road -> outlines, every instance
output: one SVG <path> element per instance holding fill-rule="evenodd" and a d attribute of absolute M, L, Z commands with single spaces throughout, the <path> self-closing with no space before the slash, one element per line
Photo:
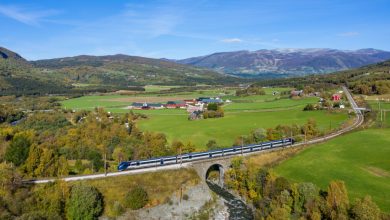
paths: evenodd
<path fill-rule="evenodd" d="M 53 182 L 57 180 L 70 181 L 86 180 L 93 179 L 111 177 L 123 175 L 129 175 L 160 171 L 167 170 L 171 170 L 183 168 L 188 167 L 193 163 L 191 161 L 186 163 L 152 167 L 137 169 L 128 170 L 119 172 L 113 172 L 105 174 L 96 174 L 79 176 L 75 176 L 58 178 L 54 178 L 33 180 L 26 180 L 25 183 L 30 183 L 39 184 Z M 364 121 L 364 117 L 361 111 L 358 107 L 355 101 L 350 93 L 347 88 L 343 86 L 342 88 L 350 103 L 352 108 L 356 115 L 355 122 L 351 125 L 328 135 L 310 140 L 306 142 L 300 142 L 288 147 L 296 147 L 308 144 L 313 144 L 323 142 L 336 137 L 352 130 L 360 126 Z M 262 153 L 266 151 L 256 151 L 258 152 L 245 153 L 244 156 Z M 205 159 L 206 162 L 210 159 Z M 198 163 L 200 161 L 195 161 Z M 217 158 L 213 158 L 214 160 Z"/>

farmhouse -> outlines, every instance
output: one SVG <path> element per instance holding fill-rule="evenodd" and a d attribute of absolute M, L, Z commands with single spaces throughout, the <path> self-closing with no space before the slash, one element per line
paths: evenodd
<path fill-rule="evenodd" d="M 197 101 L 196 99 L 188 99 L 183 101 L 188 105 L 194 105 L 198 102 Z"/>
<path fill-rule="evenodd" d="M 187 111 L 188 113 L 192 113 L 196 111 L 203 111 L 204 107 L 204 104 L 198 104 L 194 105 L 188 105 L 187 107 Z"/>
<path fill-rule="evenodd" d="M 335 101 L 340 101 L 341 99 L 341 95 L 339 94 L 333 94 L 332 96 L 332 100 Z"/>
<path fill-rule="evenodd" d="M 220 103 L 223 103 L 223 100 L 219 98 L 210 98 L 206 99 L 203 99 L 198 102 L 206 104 L 213 103 L 218 103 L 216 104 Z"/>
<path fill-rule="evenodd" d="M 186 108 L 186 103 L 183 101 L 168 101 L 166 105 L 165 104 L 166 108 L 170 109 L 179 108 Z"/>
<path fill-rule="evenodd" d="M 131 106 L 129 106 L 129 109 L 134 109 L 138 110 L 143 109 L 143 110 L 152 109 L 160 109 L 164 108 L 164 105 L 160 103 L 141 103 L 133 102 Z"/>
<path fill-rule="evenodd" d="M 303 94 L 303 90 L 295 90 L 291 91 L 291 96 L 301 96 Z"/>

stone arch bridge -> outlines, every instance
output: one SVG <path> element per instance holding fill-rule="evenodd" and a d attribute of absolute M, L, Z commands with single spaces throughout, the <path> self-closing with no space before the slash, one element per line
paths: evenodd
<path fill-rule="evenodd" d="M 194 169 L 202 180 L 203 181 L 207 180 L 211 171 L 218 171 L 219 173 L 218 183 L 222 188 L 224 185 L 224 175 L 225 171 L 229 169 L 231 165 L 231 163 L 234 157 L 225 157 L 221 158 L 216 158 L 211 160 L 203 161 L 205 160 L 196 161 L 192 162 L 190 166 Z"/>

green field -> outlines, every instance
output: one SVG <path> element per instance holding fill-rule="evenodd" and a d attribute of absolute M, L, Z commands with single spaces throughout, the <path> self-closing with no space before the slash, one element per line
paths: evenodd
<path fill-rule="evenodd" d="M 65 100 L 62 103 L 65 108 L 78 110 L 81 109 L 87 109 L 91 110 L 96 107 L 103 107 L 108 111 L 116 113 L 120 113 L 129 112 L 125 107 L 129 105 L 134 101 L 140 101 L 144 100 L 149 102 L 163 100 L 181 100 L 187 98 L 196 98 L 202 96 L 214 96 L 223 95 L 223 100 L 231 100 L 232 102 L 224 105 L 225 117 L 216 119 L 211 119 L 192 121 L 188 121 L 188 114 L 185 110 L 181 109 L 143 110 L 135 110 L 133 111 L 148 115 L 148 119 L 138 121 L 138 125 L 141 130 L 150 131 L 162 132 L 166 134 L 169 141 L 178 140 L 186 142 L 190 141 L 196 145 L 198 149 L 204 149 L 207 142 L 213 138 L 219 146 L 231 146 L 236 138 L 241 135 L 247 135 L 253 130 L 259 128 L 267 129 L 281 124 L 290 125 L 294 123 L 301 124 L 312 118 L 316 120 L 319 127 L 322 131 L 327 131 L 330 127 L 334 128 L 339 126 L 348 119 L 347 111 L 336 112 L 330 113 L 326 111 L 316 111 L 306 112 L 302 111 L 303 107 L 309 103 L 317 103 L 318 97 L 312 97 L 297 99 L 291 99 L 277 95 L 273 95 L 274 90 L 279 92 L 290 89 L 286 88 L 265 88 L 266 95 L 239 97 L 232 95 L 235 90 L 210 90 L 149 96 L 145 94 L 135 95 L 126 95 L 86 96 L 74 99 Z"/>
<path fill-rule="evenodd" d="M 216 140 L 217 144 L 221 146 L 231 146 L 236 138 L 240 135 L 245 135 L 249 134 L 251 130 L 258 128 L 267 128 L 274 127 L 279 124 L 284 124 L 291 125 L 292 123 L 303 124 L 310 118 L 314 118 L 321 129 L 325 130 L 329 128 L 329 122 L 332 121 L 333 126 L 337 126 L 347 119 L 347 114 L 328 114 L 324 112 L 304 112 L 300 109 L 289 110 L 270 112 L 254 112 L 226 113 L 224 118 L 212 119 L 193 121 L 188 121 L 186 116 L 178 115 L 150 115 L 150 119 L 139 121 L 139 127 L 143 130 L 163 132 L 167 135 L 169 141 L 176 140 L 187 141 L 191 140 L 197 147 L 204 149 L 207 142 L 211 139 Z"/>
<path fill-rule="evenodd" d="M 371 195 L 373 199 L 380 207 L 384 212 L 390 212 L 390 129 L 368 129 L 339 137 L 323 144 L 306 149 L 297 155 L 283 162 L 275 168 L 277 174 L 299 182 L 312 182 L 325 189 L 330 181 L 335 180 L 341 180 L 345 181 L 352 203 L 355 198 L 367 195 Z"/>

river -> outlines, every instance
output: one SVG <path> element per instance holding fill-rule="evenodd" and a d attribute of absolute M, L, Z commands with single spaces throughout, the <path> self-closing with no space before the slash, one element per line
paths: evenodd
<path fill-rule="evenodd" d="M 225 200 L 225 205 L 228 207 L 229 217 L 230 220 L 251 220 L 253 219 L 253 215 L 251 211 L 247 206 L 245 203 L 223 188 L 222 188 L 218 185 L 209 181 L 206 181 L 210 189 Z"/>

